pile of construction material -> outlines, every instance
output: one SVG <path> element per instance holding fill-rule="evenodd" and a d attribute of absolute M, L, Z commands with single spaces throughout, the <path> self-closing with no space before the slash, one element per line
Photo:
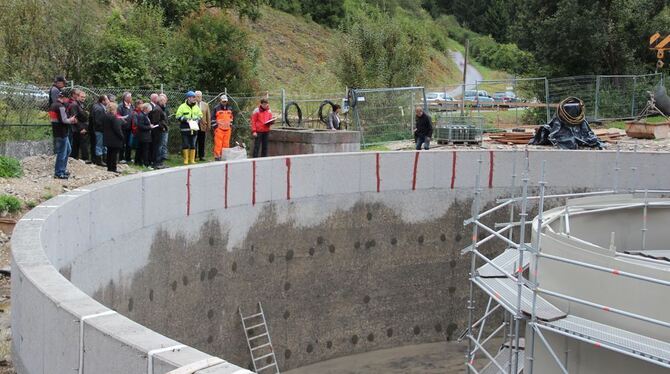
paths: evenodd
<path fill-rule="evenodd" d="M 533 137 L 535 132 L 534 130 L 521 129 L 522 131 L 503 132 L 489 135 L 489 137 L 492 141 L 504 144 L 528 144 Z"/>
<path fill-rule="evenodd" d="M 533 138 L 535 134 L 535 130 L 529 129 L 514 129 L 513 131 L 497 133 L 489 135 L 489 139 L 494 142 L 510 145 L 528 144 Z M 627 134 L 624 131 L 614 128 L 608 129 L 599 129 L 593 130 L 593 133 L 603 142 L 615 144 L 623 137 Z"/>

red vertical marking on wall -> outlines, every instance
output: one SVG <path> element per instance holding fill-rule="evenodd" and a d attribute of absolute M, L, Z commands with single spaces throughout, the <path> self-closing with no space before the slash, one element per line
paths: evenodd
<path fill-rule="evenodd" d="M 187 169 L 187 180 L 186 184 L 187 194 L 187 201 L 186 203 L 187 207 L 187 211 L 186 213 L 188 217 L 190 214 L 191 206 L 191 193 L 190 189 L 191 185 L 191 168 Z"/>
<path fill-rule="evenodd" d="M 452 158 L 452 168 L 451 185 L 451 189 L 454 189 L 455 185 L 456 171 L 456 161 L 457 157 L 456 155 L 456 151 L 453 151 Z"/>
<path fill-rule="evenodd" d="M 255 205 L 256 201 L 256 162 L 254 159 L 252 162 L 252 205 Z"/>
<path fill-rule="evenodd" d="M 489 177 L 488 182 L 488 186 L 489 188 L 493 188 L 493 184 L 494 166 L 494 151 L 490 150 L 492 151 L 489 151 L 490 160 Z"/>
<path fill-rule="evenodd" d="M 412 190 L 416 190 L 417 170 L 418 166 L 419 156 L 420 152 L 418 151 L 415 152 L 415 157 L 413 169 L 412 189 Z"/>
<path fill-rule="evenodd" d="M 228 187 L 229 173 L 228 169 L 229 165 L 227 162 L 225 165 L 225 171 L 224 190 L 224 208 L 227 209 L 228 207 Z"/>
<path fill-rule="evenodd" d="M 378 153 L 376 153 L 376 186 L 377 192 L 380 192 L 380 154 Z"/>
<path fill-rule="evenodd" d="M 287 187 L 286 192 L 286 196 L 287 200 L 291 200 L 291 159 L 287 157 L 286 160 L 286 168 L 287 166 L 286 175 Z"/>

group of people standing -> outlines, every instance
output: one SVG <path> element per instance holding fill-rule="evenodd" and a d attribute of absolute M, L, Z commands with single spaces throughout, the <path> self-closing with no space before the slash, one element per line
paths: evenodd
<path fill-rule="evenodd" d="M 132 153 L 135 149 L 134 164 L 156 169 L 162 169 L 168 157 L 169 111 L 167 105 L 168 99 L 166 95 L 154 93 L 150 95 L 150 101 L 145 103 L 142 99 L 133 100 L 132 92 L 124 92 L 117 104 L 113 95 L 100 95 L 89 111 L 85 103 L 88 95 L 82 90 L 74 87 L 69 93 L 69 98 L 63 92 L 66 82 L 65 77 L 57 77 L 49 93 L 49 113 L 54 141 L 54 152 L 56 156 L 54 177 L 68 180 L 67 161 L 69 157 L 102 166 L 106 166 L 108 171 L 117 172 L 117 164 L 133 162 Z M 219 162 L 222 158 L 223 149 L 229 147 L 234 119 L 233 110 L 229 104 L 227 95 L 221 95 L 219 104 L 211 112 L 207 102 L 202 100 L 202 91 L 188 91 L 185 100 L 177 109 L 174 117 L 178 119 L 182 140 L 182 154 L 185 164 L 196 164 L 196 158 L 201 161 L 205 161 L 205 146 L 206 134 L 211 131 L 214 136 L 214 158 Z"/>
<path fill-rule="evenodd" d="M 86 105 L 87 94 L 82 90 L 74 87 L 67 98 L 63 92 L 66 82 L 65 77 L 57 77 L 49 93 L 49 115 L 51 123 L 56 157 L 54 178 L 68 179 L 67 162 L 68 156 L 101 166 L 106 166 L 108 171 L 117 172 L 117 165 L 134 161 L 135 164 L 155 169 L 162 169 L 168 157 L 169 111 L 167 106 L 168 98 L 165 94 L 152 93 L 147 103 L 140 99 L 134 100 L 131 92 L 124 92 L 118 103 L 113 95 L 100 95 L 89 110 Z M 187 91 L 183 104 L 179 105 L 174 115 L 179 124 L 183 162 L 186 165 L 205 160 L 205 142 L 207 133 L 212 133 L 214 159 L 220 162 L 223 158 L 223 150 L 230 147 L 234 118 L 234 112 L 226 94 L 220 96 L 220 101 L 211 111 L 208 103 L 202 100 L 202 91 Z M 251 133 L 254 140 L 252 157 L 266 157 L 268 153 L 268 135 L 276 119 L 271 112 L 267 98 L 263 98 L 251 116 Z M 339 127 L 339 119 L 336 114 L 329 124 L 334 128 Z M 132 160 L 133 149 L 136 155 Z"/>
<path fill-rule="evenodd" d="M 131 162 L 132 150 L 135 149 L 135 164 L 157 169 L 164 168 L 163 163 L 167 158 L 168 122 L 167 96 L 161 94 L 151 94 L 150 101 L 146 103 L 141 100 L 133 100 L 131 92 L 127 92 L 122 95 L 121 102 L 117 104 L 114 97 L 100 95 L 89 111 L 86 107 L 86 94 L 83 90 L 75 88 L 70 91 L 69 98 L 65 96 L 62 90 L 65 84 L 64 77 L 57 77 L 49 95 L 49 113 L 54 141 L 54 151 L 56 157 L 54 177 L 60 179 L 68 179 L 67 163 L 68 157 L 84 160 L 88 163 L 104 166 L 111 172 L 117 172 L 117 163 Z"/>

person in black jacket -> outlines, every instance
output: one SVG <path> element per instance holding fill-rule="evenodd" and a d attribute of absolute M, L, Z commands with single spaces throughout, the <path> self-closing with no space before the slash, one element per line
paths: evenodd
<path fill-rule="evenodd" d="M 152 107 L 150 103 L 144 103 L 141 107 L 141 112 L 136 115 L 135 119 L 135 123 L 137 127 L 138 145 L 138 149 L 136 155 L 136 164 L 147 167 L 151 166 L 150 154 L 152 139 L 151 131 L 159 125 L 152 125 L 148 115 L 152 110 Z"/>
<path fill-rule="evenodd" d="M 126 163 L 131 161 L 131 154 L 132 150 L 131 141 L 131 117 L 135 109 L 132 99 L 132 94 L 129 92 L 125 92 L 122 96 L 122 101 L 118 105 L 118 113 L 124 121 L 123 129 L 124 137 L 124 145 L 122 150 L 120 163 Z"/>
<path fill-rule="evenodd" d="M 124 136 L 122 128 L 124 123 L 124 121 L 117 112 L 118 108 L 118 104 L 112 102 L 108 104 L 106 112 L 101 119 L 103 132 L 104 145 L 107 149 L 107 153 L 106 162 L 108 171 L 118 173 L 117 168 L 118 156 L 124 144 Z"/>
<path fill-rule="evenodd" d="M 91 134 L 93 162 L 99 166 L 106 166 L 103 160 L 103 155 L 107 152 L 103 143 L 103 120 L 106 114 L 106 108 L 109 103 L 109 101 L 106 95 L 101 95 L 93 106 L 91 110 L 90 126 L 93 131 L 90 132 Z"/>
<path fill-rule="evenodd" d="M 83 108 L 86 98 L 86 92 L 76 88 L 72 90 L 72 100 L 67 110 L 69 116 L 75 116 L 77 120 L 76 124 L 72 125 L 72 151 L 70 156 L 75 159 L 79 159 L 80 158 L 90 164 L 89 155 L 89 125 L 89 112 Z"/>
<path fill-rule="evenodd" d="M 151 131 L 151 141 L 152 145 L 150 155 L 151 162 L 154 169 L 160 169 L 164 168 L 162 159 L 160 152 L 162 133 L 167 130 L 167 118 L 163 110 L 159 104 L 159 95 L 153 93 L 150 98 L 150 104 L 152 109 L 148 116 L 151 123 L 154 126 Z"/>
<path fill-rule="evenodd" d="M 423 144 L 425 150 L 429 150 L 430 141 L 432 136 L 433 130 L 432 122 L 429 116 L 424 112 L 423 108 L 419 106 L 415 110 L 416 117 L 415 120 L 415 127 L 414 132 L 416 143 L 416 150 L 420 150 Z"/>

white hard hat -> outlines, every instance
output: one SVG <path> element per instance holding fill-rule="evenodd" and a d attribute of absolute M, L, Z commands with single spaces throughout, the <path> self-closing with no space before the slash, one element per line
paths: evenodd
<path fill-rule="evenodd" d="M 226 94 L 225 94 L 223 95 L 222 95 L 220 100 L 223 101 L 228 101 L 228 98 Z"/>

